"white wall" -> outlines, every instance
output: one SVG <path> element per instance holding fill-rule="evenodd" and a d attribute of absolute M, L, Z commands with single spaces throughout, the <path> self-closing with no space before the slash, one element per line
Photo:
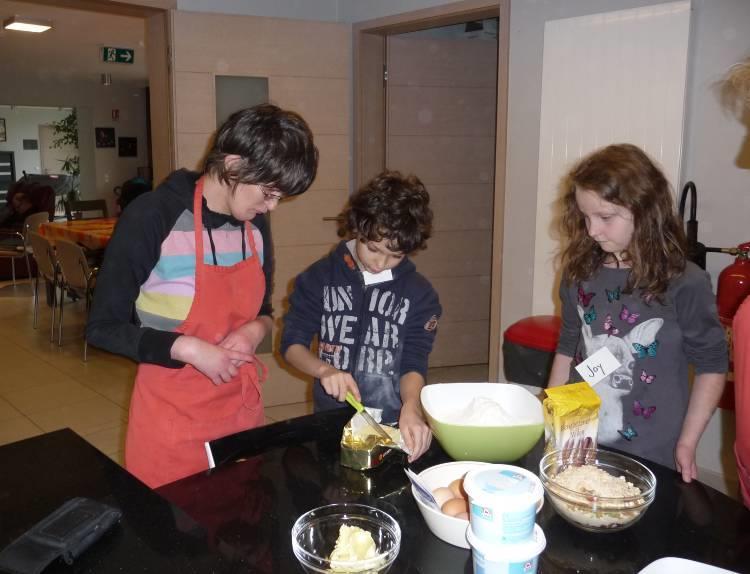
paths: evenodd
<path fill-rule="evenodd" d="M 177 10 L 186 11 L 209 12 L 227 14 L 235 14 L 272 17 L 291 18 L 305 20 L 338 21 L 339 0 L 254 0 L 250 1 L 244 0 L 177 0 Z"/>
<path fill-rule="evenodd" d="M 682 170 L 682 180 L 693 179 L 699 188 L 698 218 L 700 222 L 699 239 L 709 245 L 732 245 L 749 239 L 747 220 L 750 184 L 750 172 L 737 166 L 735 161 L 746 130 L 732 115 L 722 113 L 713 85 L 730 66 L 748 55 L 750 45 L 746 31 L 750 28 L 750 3 L 745 0 L 692 0 L 691 49 L 688 65 L 687 105 Z M 513 0 L 511 8 L 511 30 L 506 190 L 506 208 L 502 316 L 503 327 L 531 313 L 534 251 L 534 226 L 536 205 L 544 23 L 550 20 L 660 3 L 652 0 Z M 730 414 L 717 412 L 704 435 L 698 454 L 698 462 L 704 471 L 700 477 L 708 481 L 722 474 L 734 476 L 732 455 L 733 427 Z M 709 255 L 709 267 L 715 279 L 718 270 L 730 261 L 720 255 Z"/>
<path fill-rule="evenodd" d="M 109 86 L 102 86 L 97 79 L 72 81 L 49 76 L 42 77 L 32 74 L 23 76 L 16 73 L 12 81 L 0 86 L 0 104 L 24 106 L 74 107 L 78 110 L 79 133 L 79 146 L 81 162 L 81 196 L 86 199 L 105 198 L 110 204 L 110 212 L 114 207 L 113 187 L 137 175 L 136 167 L 147 165 L 146 134 L 146 100 L 143 82 L 116 82 Z M 125 136 L 138 137 L 138 158 L 120 158 L 117 154 L 117 148 L 98 149 L 94 147 L 94 127 L 115 127 L 116 137 Z M 112 109 L 120 109 L 120 121 L 113 121 L 111 117 Z"/>
<path fill-rule="evenodd" d="M 688 94 L 688 103 L 682 181 L 692 180 L 696 183 L 698 195 L 699 240 L 709 246 L 730 247 L 750 240 L 750 161 L 747 140 L 750 136 L 750 124 L 745 125 L 722 109 L 716 92 L 717 84 L 730 66 L 750 55 L 750 2 L 746 0 L 693 0 L 693 37 Z M 715 282 L 720 271 L 732 261 L 730 257 L 720 254 L 707 254 L 707 268 Z M 750 122 L 750 113 L 744 119 Z"/>
<path fill-rule="evenodd" d="M 274 17 L 326 21 L 357 22 L 449 3 L 444 0 L 177 0 L 177 10 Z"/>
<path fill-rule="evenodd" d="M 378 18 L 432 7 L 452 3 L 442 0 L 339 0 L 339 17 L 342 22 L 356 22 Z"/>
<path fill-rule="evenodd" d="M 39 125 L 51 124 L 62 119 L 68 115 L 71 109 L 45 108 L 15 107 L 0 105 L 0 118 L 5 118 L 7 141 L 0 143 L 0 151 L 14 151 L 16 179 L 20 178 L 24 171 L 31 174 L 41 174 L 41 156 L 39 146 Z M 32 139 L 37 141 L 37 150 L 23 150 L 23 139 Z"/>

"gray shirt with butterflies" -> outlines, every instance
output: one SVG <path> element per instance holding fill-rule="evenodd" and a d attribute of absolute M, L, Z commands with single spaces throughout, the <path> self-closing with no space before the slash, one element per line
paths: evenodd
<path fill-rule="evenodd" d="M 688 366 L 692 364 L 695 374 L 727 372 L 728 352 L 723 328 L 718 319 L 716 304 L 708 273 L 689 261 L 685 272 L 671 282 L 661 302 L 644 294 L 640 289 L 626 294 L 624 290 L 630 269 L 603 267 L 589 280 L 576 284 L 563 280 L 561 284 L 562 324 L 557 352 L 573 358 L 570 381 L 583 381 L 575 366 L 603 347 L 609 348 L 621 366 L 594 386 L 602 401 L 599 420 L 598 442 L 674 468 L 674 449 L 681 430 L 689 399 Z"/>

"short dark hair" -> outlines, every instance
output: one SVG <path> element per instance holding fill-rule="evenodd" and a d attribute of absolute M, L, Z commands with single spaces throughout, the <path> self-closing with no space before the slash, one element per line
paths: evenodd
<path fill-rule="evenodd" d="M 433 213 L 429 206 L 429 194 L 420 180 L 414 175 L 402 176 L 398 171 L 384 171 L 372 179 L 351 196 L 342 214 L 340 221 L 339 235 L 345 237 L 356 237 L 361 240 L 370 241 L 387 240 L 392 251 L 408 254 L 424 248 L 432 230 Z"/>
<path fill-rule="evenodd" d="M 214 142 L 204 164 L 204 173 L 215 176 L 223 183 L 231 186 L 233 190 L 241 183 L 263 185 L 276 190 L 284 196 L 292 196 L 304 193 L 311 186 L 317 171 L 318 151 L 314 144 L 312 132 L 303 118 L 295 112 L 284 110 L 272 104 L 262 104 L 233 113 L 217 131 Z M 228 167 L 225 160 L 228 155 L 236 155 L 241 158 Z"/>

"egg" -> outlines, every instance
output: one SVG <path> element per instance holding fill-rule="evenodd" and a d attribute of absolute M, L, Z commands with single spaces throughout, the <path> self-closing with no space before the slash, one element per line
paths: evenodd
<path fill-rule="evenodd" d="M 455 497 L 451 489 L 447 487 L 439 487 L 432 491 L 432 493 L 438 505 L 442 508 L 445 502 Z"/>
<path fill-rule="evenodd" d="M 463 487 L 463 477 L 456 479 L 450 483 L 449 487 L 452 492 L 454 497 L 462 498 L 466 499 L 467 495 Z"/>
<path fill-rule="evenodd" d="M 466 499 L 460 498 L 452 498 L 443 504 L 441 509 L 444 514 L 451 516 L 455 516 L 462 513 L 468 513 L 468 503 Z"/>

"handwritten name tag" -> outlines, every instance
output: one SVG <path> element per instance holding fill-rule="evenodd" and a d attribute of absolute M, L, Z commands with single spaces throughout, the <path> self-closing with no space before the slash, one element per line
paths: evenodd
<path fill-rule="evenodd" d="M 575 367 L 584 380 L 593 386 L 619 368 L 621 364 L 607 347 L 603 347 L 597 351 Z"/>

